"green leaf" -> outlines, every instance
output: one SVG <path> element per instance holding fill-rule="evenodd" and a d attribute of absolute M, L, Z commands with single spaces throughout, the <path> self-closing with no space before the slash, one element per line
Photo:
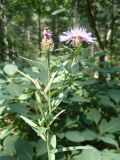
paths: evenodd
<path fill-rule="evenodd" d="M 51 142 L 50 143 L 54 150 L 55 148 L 56 150 L 56 135 L 53 135 L 51 138 Z"/>
<path fill-rule="evenodd" d="M 95 149 L 91 150 L 83 150 L 82 153 L 82 160 L 102 160 L 101 154 L 100 151 L 99 151 Z"/>
<path fill-rule="evenodd" d="M 78 63 L 76 63 L 72 65 L 71 68 L 71 73 L 77 75 L 75 74 L 79 73 L 79 70 L 80 68 Z"/>
<path fill-rule="evenodd" d="M 102 160 L 120 160 L 120 152 L 116 152 L 116 149 L 115 151 L 113 150 L 106 150 L 108 149 L 104 150 L 101 152 L 102 158 Z"/>
<path fill-rule="evenodd" d="M 52 102 L 52 106 L 56 106 L 56 107 L 61 103 L 64 98 L 66 98 L 69 91 L 69 89 L 67 89 L 65 90 L 58 95 Z"/>
<path fill-rule="evenodd" d="M 65 138 L 64 137 L 64 132 L 56 132 L 56 135 L 61 139 Z"/>
<path fill-rule="evenodd" d="M 111 89 L 110 91 L 109 89 L 109 93 L 108 91 L 110 98 L 111 96 L 112 101 L 113 100 L 118 104 L 120 101 L 120 91 L 119 90 L 115 90 Z"/>
<path fill-rule="evenodd" d="M 28 61 L 31 66 L 31 64 L 39 67 L 43 69 L 46 69 L 47 68 L 46 64 L 45 64 L 42 62 L 46 60 L 41 59 L 38 61 L 35 61 L 22 56 L 18 56 L 21 58 L 27 61 L 27 63 Z M 41 60 L 41 63 L 40 61 Z"/>
<path fill-rule="evenodd" d="M 46 71 L 42 71 L 38 73 L 40 74 L 39 75 L 40 83 L 42 83 L 43 85 L 47 85 L 48 81 L 48 75 Z"/>
<path fill-rule="evenodd" d="M 120 131 L 120 126 L 119 121 L 120 123 L 120 117 L 116 117 L 118 118 L 113 118 L 108 122 L 104 119 L 102 120 L 98 128 L 99 128 L 99 130 L 101 134 L 108 133 L 114 133 Z"/>
<path fill-rule="evenodd" d="M 80 54 L 82 47 L 83 46 L 81 46 L 77 48 L 73 54 L 74 58 L 75 57 L 79 54 Z"/>
<path fill-rule="evenodd" d="M 19 158 L 19 160 L 32 160 L 33 159 L 33 155 L 34 155 L 33 149 L 31 145 L 28 141 L 24 140 L 20 140 L 15 143 L 15 147 L 17 154 L 17 155 Z"/>
<path fill-rule="evenodd" d="M 112 118 L 108 124 L 107 132 L 112 133 L 114 133 L 120 131 L 120 126 L 119 121 L 120 123 L 120 117 L 116 117 L 118 118 Z"/>
<path fill-rule="evenodd" d="M 83 142 L 85 139 L 82 137 L 81 132 L 77 131 L 67 131 L 66 133 L 65 131 L 65 135 L 66 139 L 67 139 L 73 142 Z"/>
<path fill-rule="evenodd" d="M 73 97 L 68 99 L 68 100 L 72 102 L 76 102 L 81 103 L 89 102 L 91 101 L 87 98 L 82 97 L 78 95 L 74 95 Z"/>
<path fill-rule="evenodd" d="M 118 149 L 118 144 L 116 140 L 115 139 L 114 135 L 108 134 L 105 135 L 101 137 L 100 136 L 100 140 L 101 140 L 106 143 L 111 144 L 117 147 Z"/>
<path fill-rule="evenodd" d="M 19 97 L 19 100 L 26 100 L 30 97 L 29 96 L 28 94 L 21 94 L 23 95 L 19 95 L 18 99 Z"/>
<path fill-rule="evenodd" d="M 77 86 L 81 86 L 79 85 L 84 86 L 90 85 L 88 86 L 95 84 L 96 80 L 92 79 L 88 80 L 82 81 L 78 80 L 77 80 L 73 83 Z"/>
<path fill-rule="evenodd" d="M 93 121 L 97 124 L 98 124 L 99 120 L 100 122 L 101 116 L 100 112 L 96 109 L 91 109 L 87 116 L 87 118 Z"/>
<path fill-rule="evenodd" d="M 18 68 L 17 67 L 16 65 L 12 64 L 8 64 L 6 65 L 5 65 L 3 69 L 5 73 L 11 76 L 15 74 L 16 73 Z"/>
<path fill-rule="evenodd" d="M 4 153 L 5 153 L 12 156 L 15 155 L 15 143 L 17 142 L 18 138 L 18 136 L 13 135 L 12 137 L 11 135 L 9 136 L 8 137 L 4 139 L 3 145 L 4 147 Z"/>
<path fill-rule="evenodd" d="M 21 115 L 20 117 L 28 124 L 33 128 L 38 128 L 38 125 L 31 120 L 26 117 Z"/>
<path fill-rule="evenodd" d="M 13 130 L 11 126 L 7 126 L 9 127 L 6 127 L 0 131 L 0 140 L 5 138 L 6 137 L 12 132 L 13 132 Z"/>
<path fill-rule="evenodd" d="M 31 127 L 38 135 L 39 136 L 45 141 L 46 141 L 45 132 L 46 132 L 46 128 L 41 126 L 42 127 L 39 126 L 31 120 L 24 116 L 20 116 L 25 122 L 31 126 Z"/>
<path fill-rule="evenodd" d="M 10 95 L 15 96 L 20 96 L 21 93 L 22 95 L 23 88 L 19 85 L 14 83 L 10 83 L 7 87 L 7 90 Z"/>
<path fill-rule="evenodd" d="M 88 141 L 93 140 L 97 138 L 97 135 L 95 134 L 96 133 L 90 130 L 87 129 L 81 133 L 82 137 L 84 137 L 84 139 Z"/>
<path fill-rule="evenodd" d="M 0 106 L 0 114 L 1 116 L 3 112 L 6 108 L 6 106 Z"/>
<path fill-rule="evenodd" d="M 47 147 L 46 142 L 41 139 L 40 138 L 36 144 L 36 151 L 37 157 L 41 155 L 43 155 L 47 153 Z"/>
<path fill-rule="evenodd" d="M 109 106 L 115 108 L 115 105 L 114 104 L 107 95 L 103 95 L 105 96 L 98 96 L 102 99 L 100 99 L 101 104 L 108 107 Z"/>
<path fill-rule="evenodd" d="M 47 85 L 44 90 L 44 91 L 46 94 L 49 90 L 54 79 L 57 73 L 57 70 L 55 73 L 54 71 L 51 75 L 51 77 Z"/>
<path fill-rule="evenodd" d="M 28 108 L 27 108 L 26 104 L 18 103 L 10 103 L 12 104 L 8 104 L 7 108 L 8 106 L 8 108 L 11 112 L 15 112 L 21 114 L 25 114 L 29 112 Z"/>

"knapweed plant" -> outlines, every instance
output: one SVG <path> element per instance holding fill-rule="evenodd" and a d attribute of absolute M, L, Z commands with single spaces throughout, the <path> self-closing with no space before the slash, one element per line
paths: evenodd
<path fill-rule="evenodd" d="M 45 55 L 47 63 L 47 72 L 48 76 L 47 85 L 44 87 L 42 86 L 40 81 L 38 79 L 34 79 L 28 75 L 20 71 L 17 71 L 20 73 L 30 80 L 32 81 L 36 88 L 35 94 L 36 98 L 36 107 L 38 111 L 37 118 L 38 120 L 35 122 L 27 117 L 22 115 L 21 118 L 32 127 L 32 128 L 45 142 L 47 147 L 48 159 L 49 160 L 55 160 L 55 153 L 63 151 L 75 150 L 80 149 L 93 149 L 92 147 L 88 146 L 76 146 L 61 148 L 57 148 L 56 146 L 57 142 L 56 139 L 56 135 L 52 132 L 51 128 L 53 124 L 60 115 L 65 113 L 65 110 L 61 110 L 58 112 L 56 112 L 60 106 L 65 95 L 67 97 L 68 89 L 66 93 L 66 88 L 69 89 L 71 88 L 71 84 L 66 82 L 69 82 L 69 78 L 71 78 L 67 75 L 71 74 L 71 68 L 81 60 L 76 57 L 82 52 L 82 47 L 83 43 L 90 44 L 95 42 L 95 38 L 92 37 L 92 33 L 91 32 L 87 32 L 84 28 L 75 28 L 70 30 L 66 32 L 63 33 L 65 34 L 60 36 L 60 41 L 63 42 L 69 43 L 69 45 L 72 45 L 73 50 L 73 54 L 66 61 L 62 62 L 62 64 L 56 68 L 52 68 L 51 63 L 51 52 L 54 48 L 54 43 L 52 37 L 52 32 L 48 29 L 50 28 L 45 28 L 43 32 L 43 38 L 41 44 L 41 48 L 43 52 Z M 52 88 L 51 88 L 53 81 L 59 77 L 62 72 L 63 76 L 63 87 L 58 92 Z M 67 68 L 68 63 L 70 67 L 70 69 L 67 69 Z M 78 76 L 77 74 L 76 77 Z"/>

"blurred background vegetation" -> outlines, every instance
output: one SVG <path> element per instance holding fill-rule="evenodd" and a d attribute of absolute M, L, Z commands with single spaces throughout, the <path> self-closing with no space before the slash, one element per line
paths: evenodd
<path fill-rule="evenodd" d="M 34 1 L 30 0 L 1 0 L 0 3 L 0 54 L 1 60 L 10 60 L 15 58 L 16 56 L 21 55 L 34 58 L 40 56 L 40 50 L 41 34 L 44 27 L 49 26 L 53 32 L 53 36 L 56 49 L 59 45 L 58 35 L 67 29 L 73 27 L 78 27 L 82 26 L 93 32 L 93 33 L 97 40 L 96 48 L 100 50 L 106 51 L 110 53 L 111 61 L 116 62 L 114 63 L 119 63 L 119 55 L 118 50 L 119 52 L 120 22 L 120 13 L 119 9 L 120 5 L 119 0 L 98 0 L 100 1 L 92 0 L 94 1 L 88 0 L 38 0 Z"/>
<path fill-rule="evenodd" d="M 96 44 L 89 46 L 88 50 L 84 49 L 81 54 L 77 57 L 76 63 L 70 70 L 70 64 L 68 63 L 66 67 L 64 66 L 64 71 L 69 71 L 71 75 L 66 75 L 65 80 L 63 71 L 60 72 L 51 89 L 53 94 L 53 101 L 61 92 L 63 95 L 60 106 L 57 111 L 64 109 L 67 110 L 57 120 L 52 127 L 52 132 L 57 135 L 58 147 L 72 146 L 89 144 L 96 148 L 96 151 L 73 151 L 64 153 L 56 154 L 56 160 L 120 160 L 120 153 L 119 149 L 120 139 L 120 78 L 120 13 L 120 0 L 0 0 L 0 160 L 46 160 L 46 147 L 44 143 L 29 126 L 22 121 L 19 116 L 24 115 L 35 121 L 37 117 L 38 111 L 36 111 L 35 88 L 33 84 L 18 73 L 15 72 L 15 67 L 18 67 L 27 74 L 36 79 L 38 79 L 45 88 L 47 80 L 46 61 L 41 51 L 40 45 L 42 37 L 42 31 L 47 25 L 52 31 L 55 45 L 55 49 L 52 54 L 51 60 L 52 70 L 53 71 L 67 59 L 69 52 L 72 52 L 68 48 L 59 42 L 59 35 L 63 32 L 73 27 L 84 27 L 89 31 L 91 31 L 96 39 Z M 28 59 L 37 60 L 37 62 L 28 60 Z M 92 159 L 90 155 L 94 155 Z M 24 59 L 19 56 L 25 57 Z"/>

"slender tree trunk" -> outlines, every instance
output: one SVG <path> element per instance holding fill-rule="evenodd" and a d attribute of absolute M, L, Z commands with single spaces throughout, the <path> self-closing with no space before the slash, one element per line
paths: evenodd
<path fill-rule="evenodd" d="M 1 1 L 0 2 L 0 60 L 4 59 L 4 55 L 3 57 L 4 53 L 3 55 L 4 51 L 3 46 L 4 46 L 3 37 L 3 26 L 2 28 L 3 18 L 2 20 L 3 16 L 2 18 L 3 14 L 3 5 Z"/>
<path fill-rule="evenodd" d="M 1 55 L 1 59 L 5 60 L 9 60 L 10 57 L 9 56 L 8 41 L 8 36 L 7 21 L 7 1 L 5 0 L 1 0 L 0 7 L 1 11 L 0 12 L 0 29 L 1 37 L 0 44 L 1 50 L 0 48 Z"/>
<path fill-rule="evenodd" d="M 7 22 L 7 1 L 5 0 L 3 0 L 3 25 L 4 39 L 4 49 L 5 59 L 8 60 L 10 59 L 9 55 L 8 42 L 8 35 Z"/>
<path fill-rule="evenodd" d="M 58 38 L 57 33 L 57 17 L 58 16 L 54 15 L 52 17 L 52 29 L 53 35 L 53 39 L 55 46 L 56 49 L 58 46 L 58 41 L 57 36 Z M 52 5 L 51 3 L 52 9 L 52 11 L 55 11 L 57 9 L 55 1 L 56 0 L 52 0 Z"/>
<path fill-rule="evenodd" d="M 92 1 L 88 0 L 87 0 L 87 8 L 89 17 L 89 21 L 92 29 L 94 30 L 95 34 L 96 37 L 99 44 L 100 49 L 104 52 L 105 52 L 104 42 L 102 40 L 99 32 L 97 28 L 96 21 L 92 6 Z M 99 61 L 99 66 L 102 70 L 104 68 L 105 56 L 103 55 L 104 56 L 100 56 Z M 101 82 L 105 81 L 105 77 L 104 77 L 103 73 L 99 72 L 99 79 Z"/>
<path fill-rule="evenodd" d="M 38 47 L 40 54 L 41 57 L 41 51 L 40 53 L 41 49 L 41 25 L 40 12 L 38 14 Z"/>
<path fill-rule="evenodd" d="M 112 18 L 111 25 L 111 33 L 110 44 L 111 52 L 112 50 L 113 41 L 114 33 L 114 27 L 116 19 L 114 13 L 114 9 L 115 11 L 114 6 L 114 0 L 112 0 L 112 4 L 111 13 L 111 20 Z"/>
<path fill-rule="evenodd" d="M 78 8 L 79 10 L 78 2 L 79 4 L 79 0 L 76 0 L 73 10 L 74 17 L 73 20 L 74 27 L 80 27 L 80 18 Z"/>

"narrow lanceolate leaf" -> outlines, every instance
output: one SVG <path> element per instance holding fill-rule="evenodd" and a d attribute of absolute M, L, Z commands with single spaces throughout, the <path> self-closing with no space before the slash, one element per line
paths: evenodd
<path fill-rule="evenodd" d="M 63 113 L 65 110 L 60 111 L 57 115 L 56 115 L 53 117 L 50 123 L 50 125 L 58 118 L 56 117 L 60 117 L 58 116 Z"/>
<path fill-rule="evenodd" d="M 33 128 L 37 128 L 39 126 L 31 120 L 24 116 L 20 116 L 23 120 Z"/>
<path fill-rule="evenodd" d="M 65 90 L 58 95 L 52 102 L 52 106 L 56 106 L 56 107 L 61 103 L 64 98 L 66 98 L 68 91 L 69 93 L 69 88 Z"/>
<path fill-rule="evenodd" d="M 46 68 L 46 65 L 42 63 L 39 61 L 40 62 L 32 60 L 22 56 L 18 56 L 21 58 L 31 63 L 36 64 L 39 66 L 44 66 L 42 67 Z"/>
<path fill-rule="evenodd" d="M 26 117 L 22 116 L 19 116 L 28 124 L 29 124 L 32 128 L 38 135 L 39 136 L 45 141 L 46 141 L 45 132 L 46 132 L 46 128 L 45 128 L 41 126 L 42 127 L 39 126 L 31 120 Z"/>
<path fill-rule="evenodd" d="M 53 81 L 57 73 L 57 71 L 53 73 L 52 72 L 51 78 L 44 91 L 46 94 L 50 88 Z"/>

